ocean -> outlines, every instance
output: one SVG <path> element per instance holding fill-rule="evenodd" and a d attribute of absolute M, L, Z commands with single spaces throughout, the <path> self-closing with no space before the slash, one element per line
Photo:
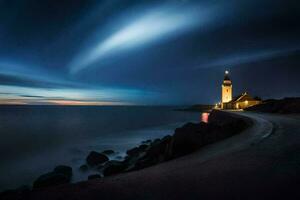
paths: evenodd
<path fill-rule="evenodd" d="M 126 150 L 135 146 L 146 140 L 151 139 L 160 138 L 164 136 L 173 134 L 175 128 L 181 126 L 187 122 L 199 122 L 201 117 L 199 113 L 193 112 L 174 111 L 181 107 L 167 106 L 0 106 L 0 191 L 25 185 L 30 185 L 39 175 L 52 171 L 55 166 L 60 165 L 70 165 L 73 169 L 73 175 L 72 182 L 86 180 L 89 174 L 95 174 L 95 171 L 80 172 L 79 167 L 85 163 L 85 159 L 89 152 L 93 150 L 100 152 L 104 150 L 111 149 L 118 152 L 112 156 L 112 159 L 120 159 L 120 157 L 125 155 Z"/>

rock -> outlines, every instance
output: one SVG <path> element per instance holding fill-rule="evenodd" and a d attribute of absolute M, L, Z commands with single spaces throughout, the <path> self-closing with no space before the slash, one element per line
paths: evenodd
<path fill-rule="evenodd" d="M 213 142 L 218 140 L 223 139 L 238 133 L 249 126 L 251 122 L 251 121 L 248 120 L 248 118 L 220 111 L 215 110 L 214 109 L 209 116 L 209 127 L 211 127 L 211 132 L 215 132 L 215 139 Z"/>
<path fill-rule="evenodd" d="M 142 141 L 142 144 L 149 144 L 153 141 L 149 139 L 150 140 Z"/>
<path fill-rule="evenodd" d="M 127 157 L 125 157 L 124 163 L 126 163 L 127 167 L 126 171 L 131 171 L 140 169 L 162 162 L 171 158 L 172 150 L 172 136 L 168 135 L 161 139 L 156 139 L 148 145 L 144 143 L 139 146 L 134 148 L 127 151 Z"/>
<path fill-rule="evenodd" d="M 203 122 L 199 123 L 188 123 L 181 127 L 176 129 L 173 138 L 172 157 L 175 158 L 193 152 L 201 147 L 206 144 L 205 139 L 204 139 L 209 132 L 209 125 Z"/>
<path fill-rule="evenodd" d="M 146 150 L 145 155 L 137 160 L 133 168 L 129 169 L 131 170 L 144 169 L 142 168 L 148 167 L 155 164 L 162 162 L 171 158 L 172 146 L 172 136 L 165 136 L 164 138 L 160 140 L 156 140 L 148 147 L 147 148 L 147 152 Z"/>
<path fill-rule="evenodd" d="M 103 154 L 110 155 L 116 153 L 112 150 L 105 150 L 101 153 Z"/>
<path fill-rule="evenodd" d="M 140 151 L 138 147 L 134 147 L 134 148 L 127 150 L 127 152 L 126 152 L 128 156 L 137 156 L 140 152 Z"/>
<path fill-rule="evenodd" d="M 170 148 L 172 144 L 171 145 L 172 139 L 172 137 L 170 136 L 165 136 L 164 138 L 158 141 L 157 141 L 150 145 L 149 149 L 146 153 L 146 156 L 144 157 L 150 157 L 151 159 L 158 158 L 161 156 L 163 159 L 168 157 L 169 155 Z M 158 160 L 159 162 L 161 161 L 159 160 Z"/>
<path fill-rule="evenodd" d="M 55 167 L 53 171 L 40 176 L 37 180 L 35 180 L 33 184 L 33 188 L 38 188 L 51 186 L 68 183 L 71 181 L 72 173 L 72 168 L 68 166 L 61 165 L 56 167 Z"/>
<path fill-rule="evenodd" d="M 70 182 L 70 178 L 61 173 L 49 172 L 49 173 L 42 175 L 33 183 L 33 188 L 39 188 L 51 186 L 62 184 L 68 183 Z"/>
<path fill-rule="evenodd" d="M 88 166 L 85 164 L 84 164 L 80 166 L 79 169 L 84 172 L 88 170 Z"/>
<path fill-rule="evenodd" d="M 173 136 L 168 135 L 161 139 L 156 139 L 151 142 L 150 140 L 142 143 L 141 145 L 128 150 L 124 161 L 109 161 L 104 164 L 103 171 L 103 176 L 108 176 L 124 172 L 142 169 L 171 159 L 191 153 L 199 149 L 203 146 L 233 135 L 244 129 L 247 125 L 246 120 L 239 116 L 219 111 L 212 111 L 210 115 L 208 123 L 201 122 L 199 123 L 188 123 L 179 128 L 176 129 Z M 95 155 L 100 153 L 94 152 Z M 146 142 L 150 142 L 147 145 Z"/>
<path fill-rule="evenodd" d="M 142 152 L 143 153 L 148 149 L 149 145 L 143 144 L 137 147 L 135 147 L 131 149 L 126 152 L 128 156 L 133 157 L 139 156 Z"/>
<path fill-rule="evenodd" d="M 146 149 L 150 146 L 149 145 L 143 144 L 139 146 L 138 149 L 142 152 L 146 150 L 148 150 Z"/>
<path fill-rule="evenodd" d="M 103 163 L 108 161 L 110 159 L 107 156 L 101 153 L 100 153 L 93 151 L 92 152 L 91 151 L 86 159 L 87 164 L 91 166 L 95 166 Z"/>
<path fill-rule="evenodd" d="M 136 164 L 138 161 L 139 160 L 144 157 L 146 153 L 145 152 L 136 156 L 126 156 L 123 162 L 127 165 L 126 171 L 131 171 L 135 169 Z"/>
<path fill-rule="evenodd" d="M 99 165 L 95 168 L 99 171 L 102 171 L 104 167 L 107 162 L 104 164 Z"/>
<path fill-rule="evenodd" d="M 150 145 L 143 144 L 139 146 L 134 148 L 127 151 L 127 155 L 124 160 L 123 162 L 126 163 L 127 166 L 127 170 L 130 171 L 137 168 L 135 166 L 138 161 L 139 160 L 145 156 L 147 151 L 148 151 L 151 145 Z"/>
<path fill-rule="evenodd" d="M 248 120 L 240 116 L 216 110 L 213 110 L 209 116 L 208 123 L 201 122 L 199 123 L 188 123 L 181 127 L 176 129 L 173 138 L 173 145 L 172 156 L 173 158 L 187 154 L 193 152 L 197 150 L 203 146 L 223 139 L 231 136 L 240 132 L 248 126 Z"/>
<path fill-rule="evenodd" d="M 159 143 L 161 139 L 158 138 L 156 139 L 151 143 L 152 145 L 156 143 Z"/>
<path fill-rule="evenodd" d="M 72 176 L 72 168 L 68 166 L 61 165 L 56 167 L 55 166 L 54 172 L 58 174 L 62 174 L 69 178 L 70 180 Z"/>
<path fill-rule="evenodd" d="M 88 178 L 88 180 L 99 179 L 101 178 L 101 175 L 97 174 L 92 174 L 94 175 L 89 175 Z"/>
<path fill-rule="evenodd" d="M 103 174 L 104 176 L 108 176 L 120 173 L 124 171 L 125 171 L 128 166 L 128 163 L 123 161 L 119 161 L 113 160 L 108 162 L 107 162 L 104 167 Z"/>

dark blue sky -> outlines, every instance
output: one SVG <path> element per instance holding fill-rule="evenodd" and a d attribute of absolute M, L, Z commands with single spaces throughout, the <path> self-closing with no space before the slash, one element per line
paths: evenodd
<path fill-rule="evenodd" d="M 152 1 L 130 0 L 62 0 L 58 1 L 48 0 L 0 0 L 0 103 L 63 104 L 185 104 L 202 103 L 217 103 L 220 99 L 220 87 L 225 68 L 230 70 L 235 95 L 247 90 L 254 96 L 260 96 L 264 98 L 278 98 L 286 96 L 300 96 L 300 11 L 300 5 L 297 1 L 259 0 L 221 0 L 217 1 L 169 0 Z"/>

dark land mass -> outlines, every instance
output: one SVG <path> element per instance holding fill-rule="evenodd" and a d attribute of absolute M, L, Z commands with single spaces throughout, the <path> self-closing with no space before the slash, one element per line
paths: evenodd
<path fill-rule="evenodd" d="M 273 113 L 289 114 L 296 113 L 300 113 L 300 98 L 286 98 L 278 100 L 272 99 L 263 101 L 263 103 L 245 109 L 245 110 L 250 111 L 262 112 Z"/>

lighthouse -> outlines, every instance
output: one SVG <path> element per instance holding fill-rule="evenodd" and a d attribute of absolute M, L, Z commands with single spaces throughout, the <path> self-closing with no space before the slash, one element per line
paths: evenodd
<path fill-rule="evenodd" d="M 226 103 L 230 102 L 232 99 L 232 82 L 229 77 L 229 71 L 226 70 L 225 73 L 224 79 L 222 85 L 222 109 L 226 109 Z"/>

